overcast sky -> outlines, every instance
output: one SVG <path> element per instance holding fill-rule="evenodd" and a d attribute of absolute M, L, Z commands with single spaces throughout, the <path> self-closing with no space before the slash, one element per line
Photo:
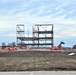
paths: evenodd
<path fill-rule="evenodd" d="M 24 28 L 28 30 L 31 29 L 32 31 L 32 26 L 34 26 L 36 24 L 54 24 L 54 45 L 57 45 L 61 42 L 59 41 L 63 41 L 65 42 L 65 46 L 68 46 L 72 47 L 75 43 L 76 45 L 76 0 L 0 0 L 0 45 L 3 42 L 9 43 L 10 42 L 16 41 L 16 25 L 19 24 L 25 24 L 26 28 Z"/>

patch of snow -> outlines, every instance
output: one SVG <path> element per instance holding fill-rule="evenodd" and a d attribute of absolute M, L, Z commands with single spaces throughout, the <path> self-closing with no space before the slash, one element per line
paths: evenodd
<path fill-rule="evenodd" d="M 75 55 L 75 53 L 69 53 L 68 55 L 73 56 L 71 55 Z"/>

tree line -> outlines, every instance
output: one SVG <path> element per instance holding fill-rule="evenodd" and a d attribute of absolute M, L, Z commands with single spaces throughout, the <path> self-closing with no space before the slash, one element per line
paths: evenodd
<path fill-rule="evenodd" d="M 5 42 L 2 42 L 2 49 L 6 48 L 7 47 L 16 47 L 16 43 L 15 42 L 9 43 L 8 42 L 7 46 Z"/>

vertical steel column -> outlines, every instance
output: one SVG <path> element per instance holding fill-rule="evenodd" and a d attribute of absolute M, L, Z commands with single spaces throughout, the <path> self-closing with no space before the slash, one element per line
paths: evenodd
<path fill-rule="evenodd" d="M 53 38 L 51 42 L 52 42 L 52 48 L 54 45 L 54 25 L 52 25 L 52 33 L 53 31 L 52 36 Z"/>
<path fill-rule="evenodd" d="M 38 27 L 38 48 L 39 46 L 39 25 Z"/>
<path fill-rule="evenodd" d="M 35 44 L 35 39 L 34 41 L 35 37 L 35 32 L 34 34 L 35 30 L 34 27 L 32 27 L 33 31 L 33 44 Z"/>

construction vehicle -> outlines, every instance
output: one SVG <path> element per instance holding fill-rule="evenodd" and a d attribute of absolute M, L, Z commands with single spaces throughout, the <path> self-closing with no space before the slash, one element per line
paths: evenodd
<path fill-rule="evenodd" d="M 66 44 L 65 43 L 61 41 L 59 45 L 57 46 L 52 47 L 51 50 L 62 50 L 62 44 Z"/>

